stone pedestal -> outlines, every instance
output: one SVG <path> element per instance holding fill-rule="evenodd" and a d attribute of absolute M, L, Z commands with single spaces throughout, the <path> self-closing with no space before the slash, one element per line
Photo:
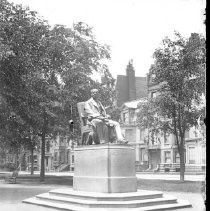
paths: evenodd
<path fill-rule="evenodd" d="M 135 154 L 134 149 L 131 145 L 108 144 L 106 145 L 96 145 L 79 147 L 75 149 L 75 170 L 73 180 L 73 189 L 69 188 L 51 190 L 50 192 L 37 195 L 36 196 L 22 201 L 25 203 L 39 205 L 47 207 L 50 207 L 61 210 L 78 211 L 103 211 L 107 210 L 120 211 L 118 210 L 126 211 L 131 210 L 135 211 L 156 210 L 167 210 L 183 208 L 192 206 L 187 201 L 179 200 L 172 196 L 164 196 L 162 192 L 156 191 L 137 190 L 137 182 L 135 170 Z"/>
<path fill-rule="evenodd" d="M 125 144 L 126 145 L 118 144 L 105 144 L 103 145 L 97 145 L 83 146 L 76 148 L 74 152 L 75 160 L 75 166 L 73 182 L 73 189 L 79 191 L 97 192 L 104 193 L 116 193 L 137 192 L 137 181 L 135 169 L 135 153 L 134 149 L 131 145 Z"/>

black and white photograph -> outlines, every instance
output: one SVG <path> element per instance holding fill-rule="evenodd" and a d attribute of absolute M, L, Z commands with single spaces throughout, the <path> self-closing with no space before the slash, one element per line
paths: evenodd
<path fill-rule="evenodd" d="M 206 211 L 206 39 L 206 0 L 201 0 L 0 0 L 0 211 L 7 211 L 155 211 L 166 210 L 189 211 Z"/>

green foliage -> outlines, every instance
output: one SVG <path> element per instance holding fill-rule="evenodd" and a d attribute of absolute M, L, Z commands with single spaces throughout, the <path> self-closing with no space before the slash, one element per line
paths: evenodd
<path fill-rule="evenodd" d="M 160 116 L 159 110 L 157 109 L 156 104 L 154 99 L 148 99 L 143 102 L 139 103 L 138 107 L 139 111 L 137 115 L 137 121 L 138 127 L 147 131 L 147 136 L 143 137 L 145 138 L 145 143 L 149 144 L 150 142 L 153 143 L 156 141 L 156 142 L 160 142 L 160 136 L 164 135 L 165 137 L 169 132 L 168 125 L 168 121 L 163 121 L 163 120 Z"/>
<path fill-rule="evenodd" d="M 202 96 L 205 92 L 205 39 L 200 35 L 193 33 L 189 39 L 184 39 L 179 33 L 175 33 L 175 40 L 173 41 L 167 38 L 163 40 L 161 48 L 157 49 L 154 54 L 155 62 L 150 71 L 154 76 L 153 81 L 161 86 L 159 90 L 160 94 L 155 101 L 155 106 L 157 106 L 161 115 L 166 118 L 174 120 L 170 128 L 174 134 L 178 132 L 179 136 L 183 137 L 186 130 L 193 125 L 197 124 L 197 120 L 199 113 L 197 107 L 202 101 Z"/>
<path fill-rule="evenodd" d="M 87 24 L 80 22 L 67 29 L 64 25 L 58 25 L 51 27 L 48 22 L 39 17 L 36 11 L 32 11 L 28 8 L 23 8 L 22 5 L 15 5 L 5 0 L 0 1 L 0 101 L 1 117 L 4 119 L 0 125 L 1 135 L 1 140 L 5 140 L 9 145 L 19 146 L 21 144 L 28 147 L 34 147 L 38 144 L 37 137 L 41 135 L 43 144 L 46 136 L 65 135 L 69 135 L 68 126 L 68 122 L 72 117 L 71 107 L 76 108 L 77 103 L 86 100 L 90 97 L 90 88 L 99 88 L 104 103 L 108 104 L 112 102 L 112 87 L 103 86 L 90 78 L 93 71 L 99 72 L 106 76 L 108 83 L 115 83 L 104 61 L 110 58 L 109 47 L 105 45 L 100 45 L 96 40 L 91 29 Z M 79 139 L 80 129 L 78 115 L 75 115 L 75 128 L 71 136 L 75 139 Z M 8 118 L 12 113 L 14 118 Z"/>
<path fill-rule="evenodd" d="M 119 122 L 120 121 L 120 117 L 121 109 L 117 107 L 114 107 L 114 106 L 110 108 L 108 112 L 109 116 L 110 114 L 111 119 L 116 121 Z"/>
<path fill-rule="evenodd" d="M 0 169 L 4 171 L 10 171 L 10 172 L 14 171 L 17 167 L 15 163 L 6 163 L 4 164 L 0 164 Z"/>
<path fill-rule="evenodd" d="M 108 71 L 107 66 L 102 63 L 102 59 L 110 59 L 108 46 L 103 46 L 96 42 L 95 38 L 89 26 L 83 23 L 74 24 L 72 28 L 67 28 L 61 25 L 50 27 L 47 22 L 38 17 L 37 13 L 21 6 L 2 1 L 1 4 L 1 25 L 0 29 L 1 45 L 6 46 L 3 50 L 1 49 L 0 71 L 1 75 L 1 96 L 6 100 L 6 104 L 11 106 L 11 110 L 23 120 L 25 126 L 29 127 L 33 127 L 34 133 L 38 133 L 42 131 L 44 124 L 48 126 L 45 132 L 49 135 L 59 132 L 63 133 L 67 131 L 67 123 L 70 118 L 70 106 L 76 106 L 77 102 L 87 100 L 89 96 L 89 90 L 93 87 L 100 87 L 101 92 L 104 92 L 104 101 L 108 102 L 108 97 L 111 93 L 109 89 L 103 88 L 89 77 L 93 70 L 103 72 L 107 75 Z"/>
<path fill-rule="evenodd" d="M 203 98 L 205 95 L 205 71 L 206 53 L 205 40 L 203 36 L 195 33 L 192 33 L 188 39 L 183 38 L 179 33 L 175 32 L 175 39 L 173 40 L 166 38 L 162 41 L 162 45 L 154 51 L 154 64 L 151 66 L 149 74 L 149 80 L 150 86 L 156 85 L 158 88 L 158 94 L 156 98 L 150 100 L 144 104 L 139 105 L 138 123 L 141 128 L 146 128 L 154 134 L 157 134 L 161 132 L 174 134 L 176 138 L 176 143 L 180 154 L 181 174 L 184 172 L 184 143 L 185 131 L 191 127 L 197 125 L 197 120 L 199 116 L 205 112 L 205 104 L 202 105 Z"/>

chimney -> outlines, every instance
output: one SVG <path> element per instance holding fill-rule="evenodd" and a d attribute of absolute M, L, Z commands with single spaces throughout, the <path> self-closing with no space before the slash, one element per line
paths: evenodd
<path fill-rule="evenodd" d="M 136 98 L 136 94 L 135 79 L 135 72 L 133 66 L 133 62 L 132 58 L 129 62 L 129 64 L 127 66 L 126 71 L 126 75 L 128 79 L 128 91 L 129 101 L 137 99 Z"/>

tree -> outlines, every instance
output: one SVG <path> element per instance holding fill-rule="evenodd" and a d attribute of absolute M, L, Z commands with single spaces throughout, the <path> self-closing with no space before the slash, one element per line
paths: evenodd
<path fill-rule="evenodd" d="M 160 48 L 156 49 L 154 53 L 154 63 L 150 69 L 150 76 L 155 84 L 159 84 L 159 94 L 155 99 L 148 101 L 147 110 L 143 109 L 138 119 L 141 126 L 147 127 L 151 127 L 151 124 L 154 124 L 154 129 L 162 131 L 167 131 L 175 135 L 179 154 L 180 154 L 180 180 L 184 181 L 185 164 L 184 160 L 185 148 L 185 132 L 192 126 L 197 124 L 197 120 L 199 116 L 204 110 L 197 107 L 202 103 L 202 97 L 205 93 L 205 40 L 203 36 L 195 33 L 192 33 L 188 39 L 183 38 L 177 31 L 175 34 L 175 41 L 168 38 L 164 39 Z M 149 118 L 143 118 L 146 117 L 146 113 L 150 113 Z M 154 114 L 156 115 L 156 119 L 154 119 Z"/>
<path fill-rule="evenodd" d="M 47 38 L 49 35 L 49 27 L 47 23 L 39 18 L 38 17 L 35 12 L 31 11 L 27 8 L 24 8 L 20 5 L 15 5 L 6 1 L 1 1 L 0 5 L 2 13 L 0 32 L 1 41 L 2 45 L 6 46 L 6 53 L 0 54 L 3 55 L 0 62 L 1 72 L 1 97 L 5 99 L 6 103 L 15 114 L 17 116 L 19 116 L 22 121 L 25 128 L 33 127 L 41 136 L 43 141 L 43 145 L 45 145 L 44 141 L 46 133 L 46 127 L 47 123 L 46 112 L 50 113 L 47 105 L 52 97 L 46 97 L 49 85 L 48 84 L 48 75 L 50 75 L 52 66 L 49 60 L 47 52 L 49 52 L 48 48 L 49 42 Z"/>
<path fill-rule="evenodd" d="M 60 134 L 68 134 L 68 122 L 71 117 L 71 107 L 76 105 L 77 103 L 88 99 L 90 87 L 100 86 L 90 78 L 93 71 L 108 73 L 107 67 L 103 62 L 104 59 L 110 59 L 108 46 L 102 46 L 96 41 L 91 28 L 87 25 L 81 22 L 74 24 L 72 28 L 67 28 L 61 25 L 50 27 L 47 22 L 39 17 L 36 12 L 32 11 L 28 8 L 24 8 L 20 5 L 15 5 L 4 0 L 0 4 L 1 17 L 0 22 L 0 46 L 3 46 L 0 50 L 0 95 L 4 100 L 6 104 L 21 120 L 26 132 L 33 128 L 33 135 L 37 135 L 41 137 L 41 165 L 40 180 L 44 182 L 45 166 L 44 168 L 45 148 L 45 137 Z M 23 138 L 27 142 L 31 140 Z M 77 135 L 78 130 L 75 130 Z"/>
<path fill-rule="evenodd" d="M 144 130 L 144 134 L 142 130 L 142 132 L 144 135 L 144 143 L 145 143 L 147 147 L 146 150 L 148 158 L 148 165 L 150 160 L 149 146 L 151 145 L 160 144 L 160 137 L 163 136 L 164 136 L 165 139 L 166 137 L 167 136 L 169 131 L 168 131 L 166 126 L 165 125 L 166 122 L 164 122 L 160 121 L 160 119 L 157 115 L 157 109 L 153 99 L 148 98 L 138 104 L 138 108 L 139 112 L 137 114 L 137 124 L 139 128 Z"/>

